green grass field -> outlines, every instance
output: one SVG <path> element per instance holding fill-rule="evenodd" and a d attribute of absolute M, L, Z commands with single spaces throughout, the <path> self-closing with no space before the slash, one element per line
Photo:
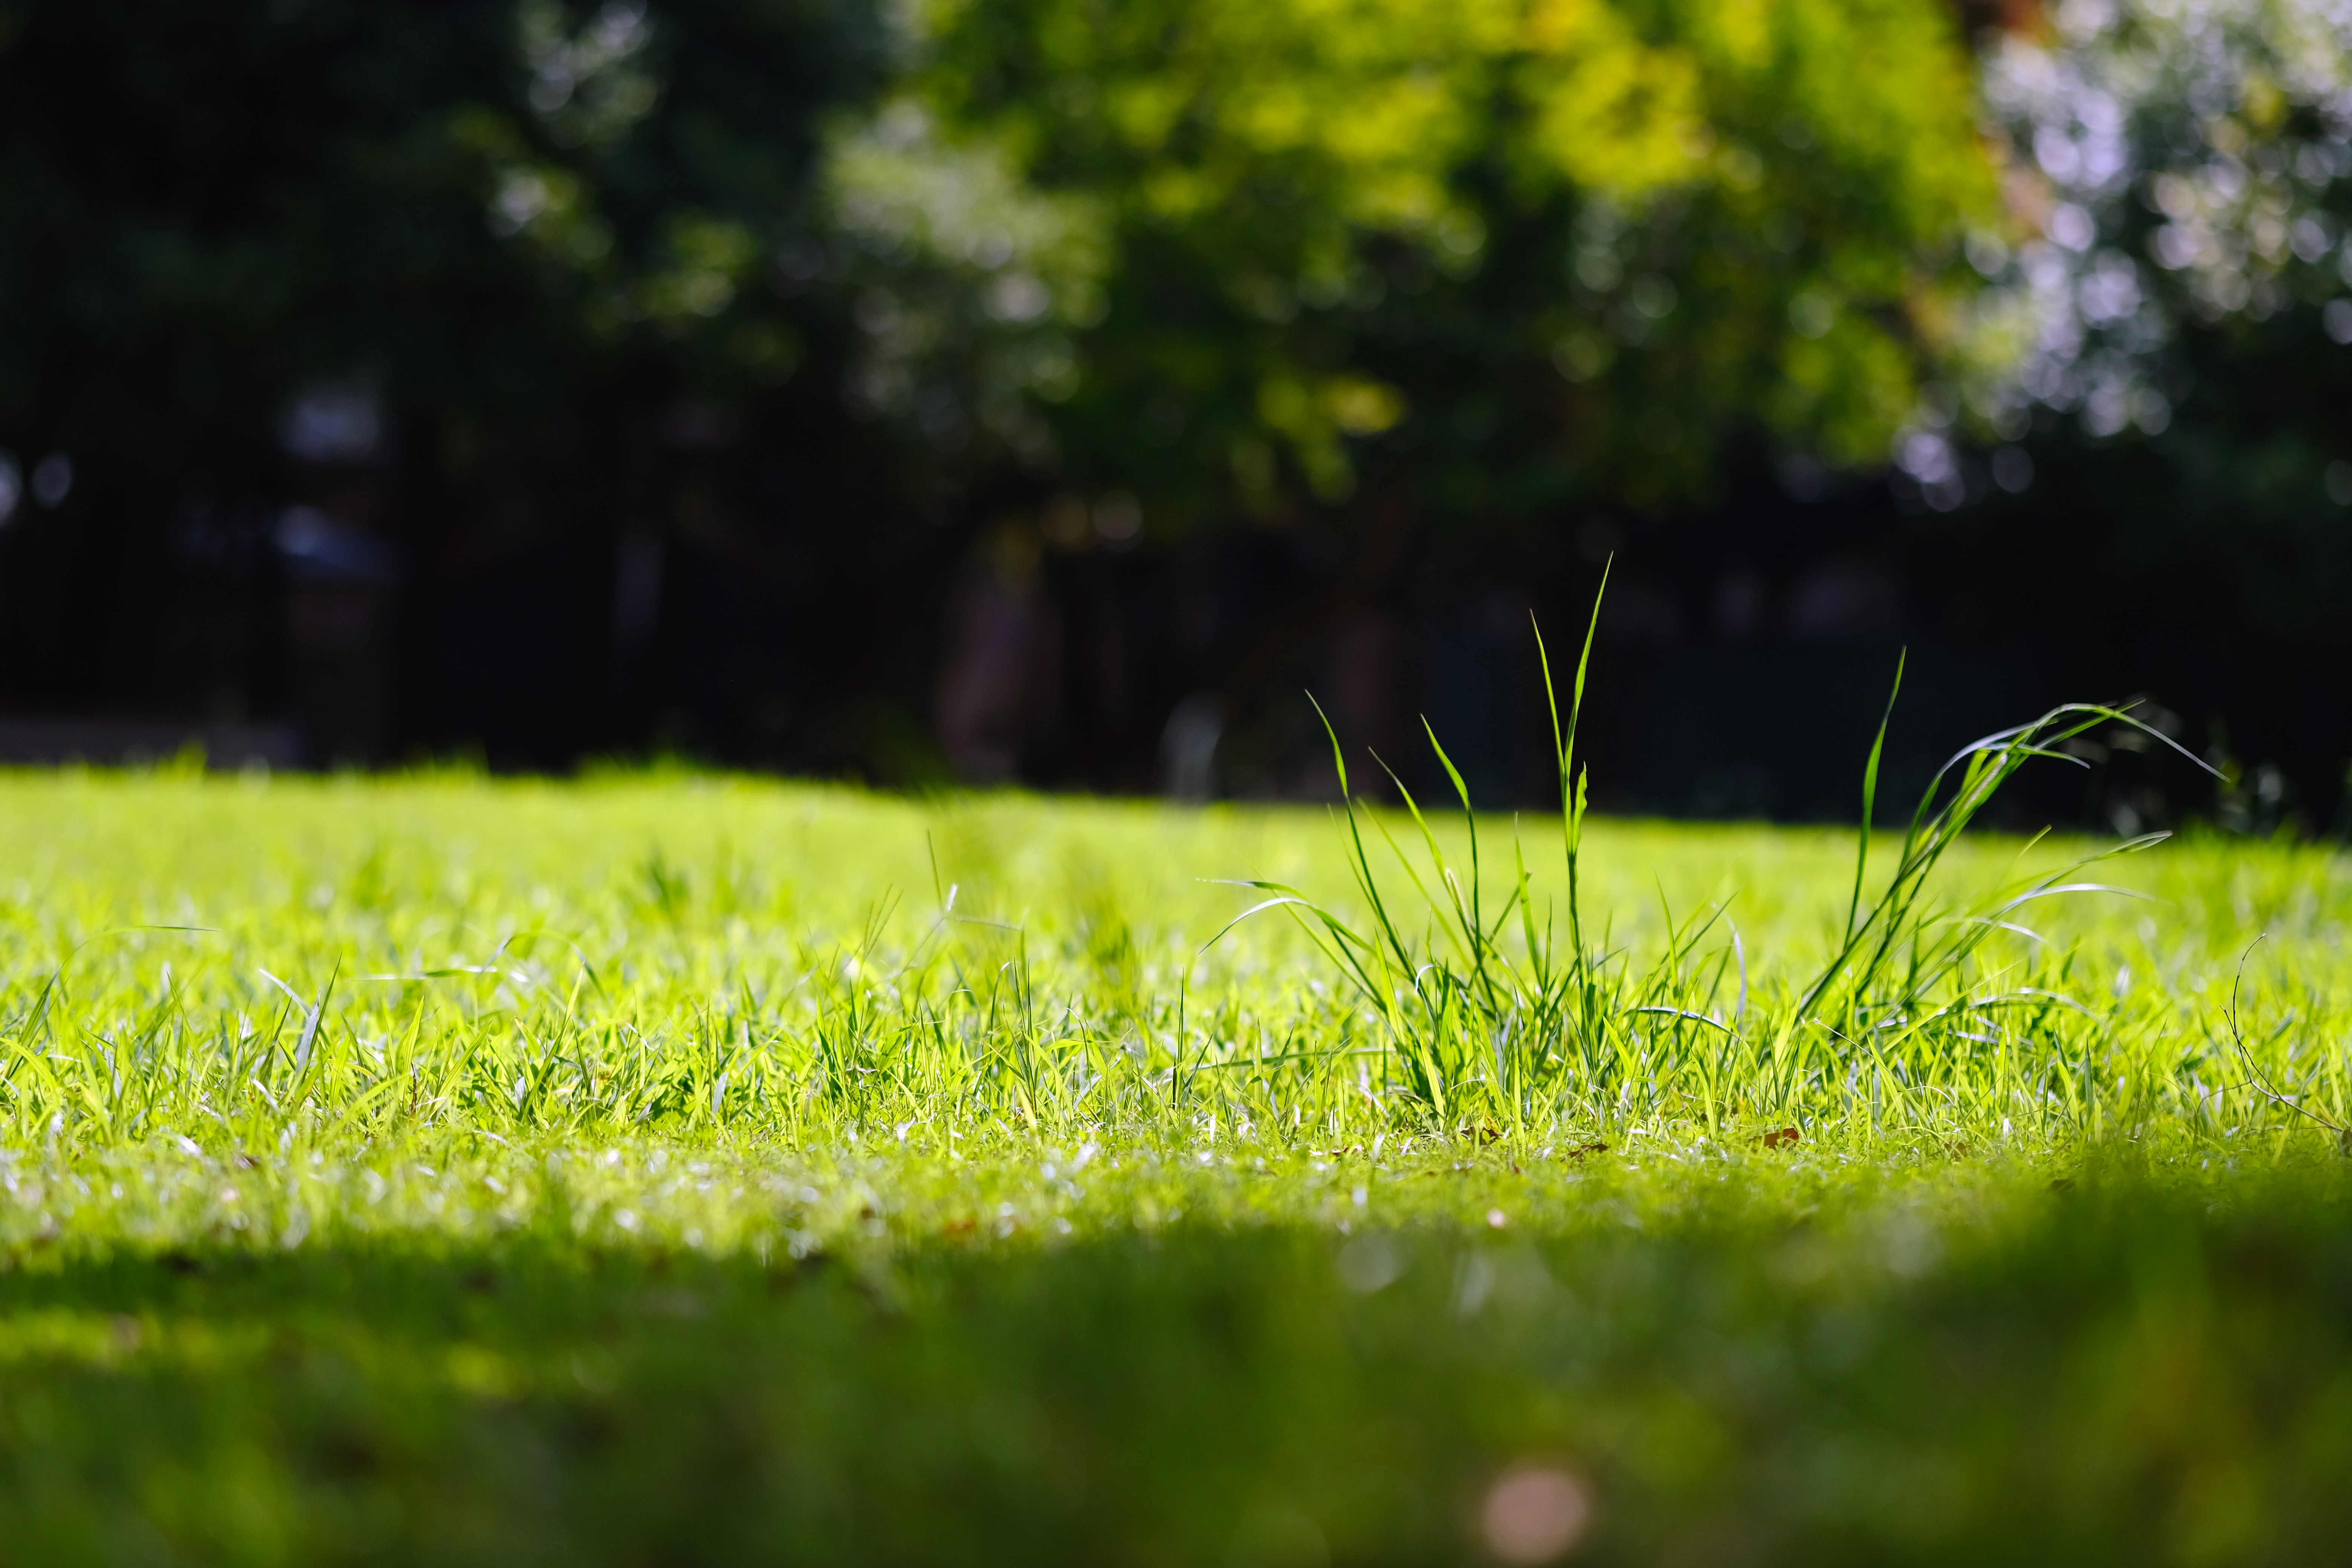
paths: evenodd
<path fill-rule="evenodd" d="M 0 777 L 0 1560 L 28 1563 L 1356 1563 L 2288 1562 L 2339 1559 L 2352 1528 L 2352 1189 L 2344 1173 L 2352 875 L 2332 851 L 2210 838 L 2159 846 L 2069 877 L 2127 889 L 2011 900 L 2097 846 L 1967 837 L 1927 868 L 1911 912 L 1865 920 L 1904 850 L 1877 842 L 1858 900 L 1850 834 L 1593 821 L 1583 831 L 1572 942 L 1558 818 L 1482 824 L 1475 876 L 1461 825 L 1360 818 L 1381 907 L 1355 881 L 1344 820 L 1322 810 L 1180 809 L 1000 796 L 908 802 L 827 789 L 639 773 L 570 784 L 215 778 L 164 773 Z M 1225 924 L 1270 895 L 1240 879 L 1289 885 L 1367 940 L 1358 949 L 1292 904 Z"/>

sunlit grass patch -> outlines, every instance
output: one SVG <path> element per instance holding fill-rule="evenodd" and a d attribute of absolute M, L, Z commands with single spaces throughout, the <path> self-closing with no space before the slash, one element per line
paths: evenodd
<path fill-rule="evenodd" d="M 1292 1563 L 1748 1556 L 2293 1560 L 2330 1540 L 2352 1388 L 2343 1218 L 2345 867 L 2326 848 L 2199 838 L 2114 861 L 2099 879 L 2136 891 L 2039 900 L 2032 933 L 1990 929 L 1926 1001 L 1852 986 L 1843 1014 L 1805 998 L 1858 923 L 1850 834 L 1592 820 L 1579 843 L 1587 991 L 1550 1036 L 1445 1012 L 1438 1077 L 1403 1064 L 1423 1029 L 1410 973 L 1382 1006 L 1293 924 L 1234 921 L 1253 878 L 1300 889 L 1360 931 L 1376 918 L 1332 812 L 969 797 L 914 801 L 739 780 L 616 775 L 579 783 L 16 774 L 0 784 L 0 1521 L 33 1557 L 176 1561 L 1030 1560 Z M 1361 814 L 1359 827 L 1450 867 L 1496 964 L 1531 962 L 1508 875 L 1469 881 L 1466 824 Z M 2104 847 L 1966 837 L 1936 866 L 1922 905 L 1950 909 Z M 1444 951 L 1444 903 L 1390 921 L 1413 969 Z M 1522 843 L 1559 843 L 1558 820 L 1521 819 Z"/>
<path fill-rule="evenodd" d="M 2063 1161 L 2108 1140 L 2197 1158 L 2308 1142 L 2348 1120 L 2338 974 L 2347 879 L 2330 852 L 2211 839 L 2107 861 L 2096 879 L 2137 896 L 2077 891 L 2017 907 L 1984 889 L 2040 888 L 2097 846 L 1958 838 L 1919 882 L 1913 924 L 1858 976 L 1853 843 L 1829 833 L 1596 822 L 1582 837 L 1584 942 L 1570 946 L 1556 890 L 1523 868 L 1554 825 L 1522 819 L 1472 874 L 1465 827 L 1360 816 L 1352 842 L 1321 811 L 1181 810 L 1011 798 L 914 803 L 744 783 L 237 782 L 23 775 L 3 784 L 9 883 L 0 883 L 0 1127 L 18 1156 L 155 1146 L 256 1158 L 384 1159 L 401 1144 L 661 1142 L 759 1152 L 891 1149 L 949 1162 L 1008 1143 L 1323 1152 L 1507 1142 L 1511 1149 L 1743 1146 L 1786 1134 L 1873 1161 L 2006 1152 Z M 1334 963 L 1328 936 L 1259 918 L 1213 940 L 1251 901 L 1238 878 L 1280 882 L 1380 942 L 1371 968 Z M 1373 907 L 1365 874 L 1401 881 L 1377 837 L 1402 830 L 1435 901 Z"/>

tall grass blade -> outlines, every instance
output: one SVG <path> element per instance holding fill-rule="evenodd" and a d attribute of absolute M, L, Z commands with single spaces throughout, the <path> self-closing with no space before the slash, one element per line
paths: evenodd
<path fill-rule="evenodd" d="M 1898 653 L 1897 668 L 1884 712 L 1866 761 L 1863 788 L 1861 818 L 1854 879 L 1843 940 L 1851 942 L 1864 880 L 1871 837 L 1874 827 L 1874 804 L 1880 766 L 1886 734 L 1901 686 L 1908 648 Z"/>

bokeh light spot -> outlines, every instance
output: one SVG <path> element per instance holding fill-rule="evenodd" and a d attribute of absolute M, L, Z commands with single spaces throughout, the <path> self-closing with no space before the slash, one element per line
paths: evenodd
<path fill-rule="evenodd" d="M 1481 1508 L 1480 1525 L 1488 1550 L 1507 1563 L 1536 1564 L 1551 1562 L 1568 1553 L 1583 1535 L 1592 1514 L 1590 1487 L 1580 1475 L 1559 1464 L 1521 1464 L 1506 1470 L 1488 1489 Z"/>

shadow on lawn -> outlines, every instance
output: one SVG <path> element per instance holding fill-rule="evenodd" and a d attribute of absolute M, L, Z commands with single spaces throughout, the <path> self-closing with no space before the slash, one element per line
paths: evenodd
<path fill-rule="evenodd" d="M 1599 1226 L 1574 1237 L 1177 1228 L 1045 1247 L 950 1245 L 765 1268 L 750 1258 L 595 1249 L 526 1230 L 478 1246 L 316 1245 L 292 1252 L 23 1257 L 0 1278 L 0 1534 L 19 1562 L 1068 1563 L 1268 1564 L 1530 1560 L 1566 1550 L 1579 1562 L 2317 1561 L 2336 1554 L 2352 1513 L 2352 1209 L 2333 1176 L 2216 1214 L 2196 1196 L 2093 1181 L 1963 1226 L 1890 1208 L 1834 1226 Z M 1513 1506 L 1549 1497 L 1555 1531 L 1514 1533 Z"/>

